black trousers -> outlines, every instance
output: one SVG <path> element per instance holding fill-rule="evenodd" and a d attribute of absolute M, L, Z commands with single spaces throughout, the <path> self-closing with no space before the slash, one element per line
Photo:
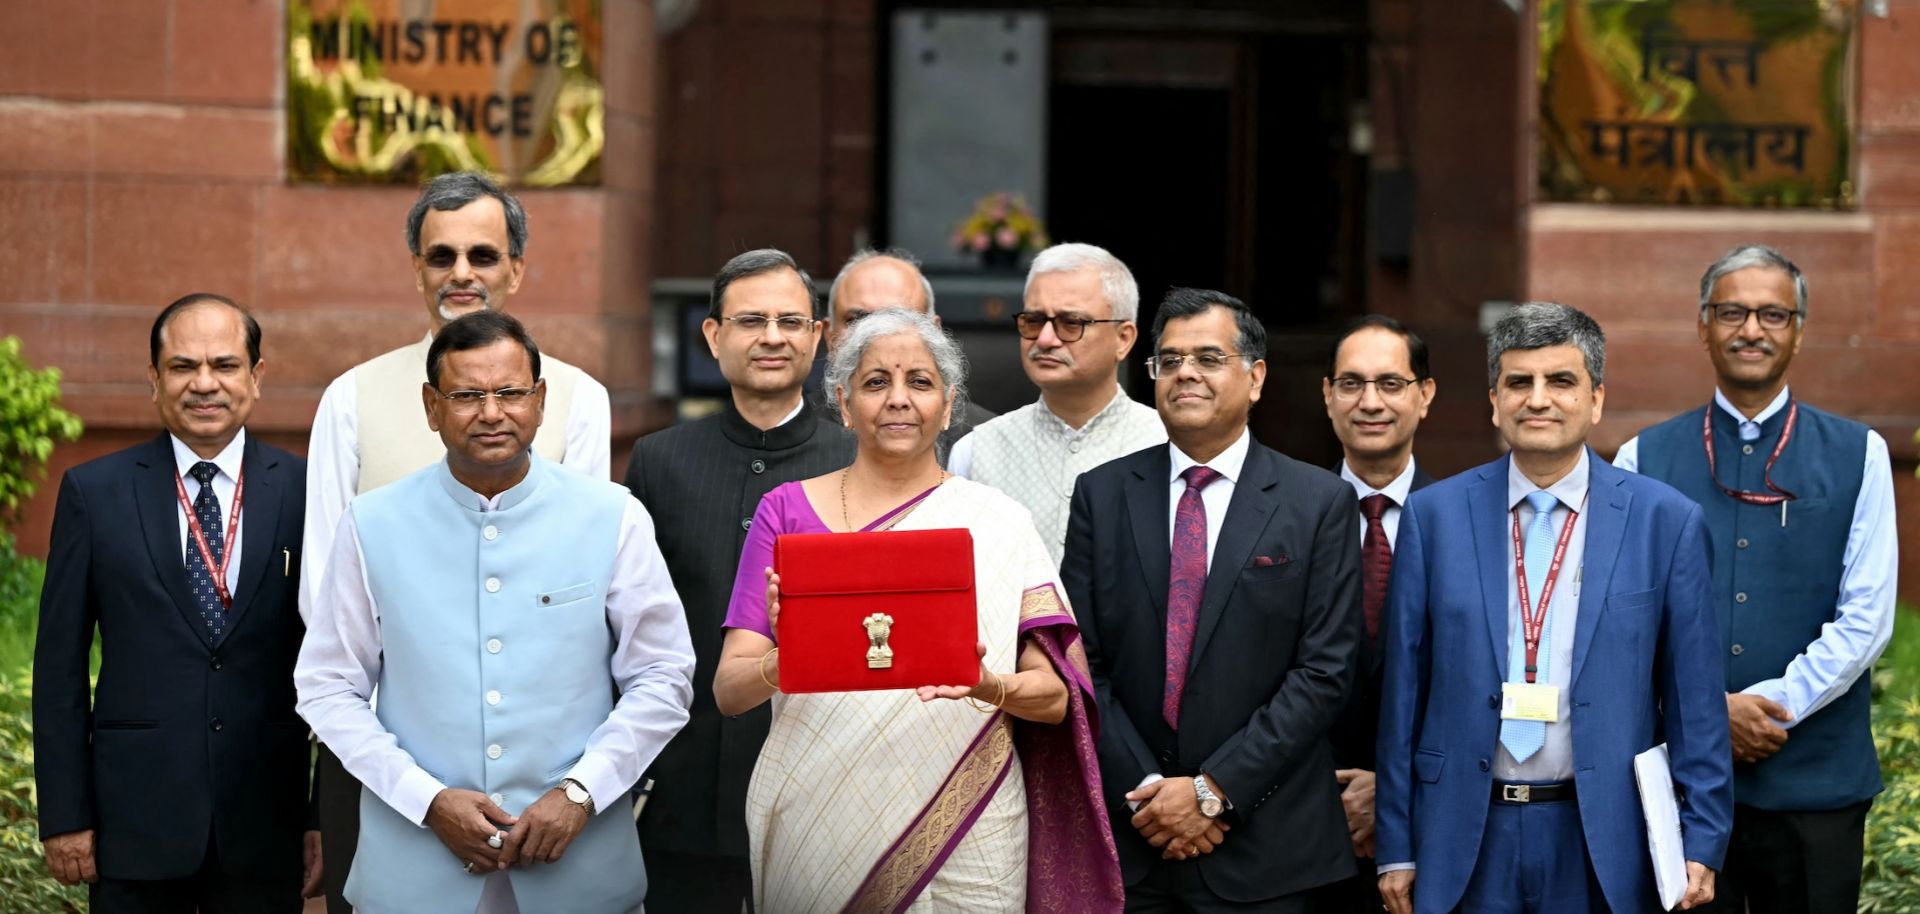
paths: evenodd
<path fill-rule="evenodd" d="M 186 878 L 167 880 L 124 880 L 103 877 L 89 887 L 89 907 L 94 914 L 264 914 L 298 914 L 302 907 L 298 868 L 290 878 L 262 879 L 237 876 L 223 871 L 211 835 L 207 854 L 198 872 Z"/>
<path fill-rule="evenodd" d="M 1142 882 L 1126 887 L 1125 914 L 1322 914 L 1326 912 L 1345 912 L 1346 908 L 1339 906 L 1338 891 L 1345 883 L 1340 883 L 1254 902 L 1236 902 L 1218 898 L 1206 884 L 1195 861 L 1157 861 Z"/>
<path fill-rule="evenodd" d="M 346 771 L 334 753 L 322 743 L 317 752 L 316 774 L 324 869 L 323 880 L 328 914 L 352 914 L 353 909 L 343 893 L 357 846 L 361 784 Z"/>
<path fill-rule="evenodd" d="M 1858 910 L 1865 820 L 1871 800 L 1836 810 L 1814 811 L 1770 811 L 1736 804 L 1733 829 L 1724 867 L 1717 877 L 1715 901 L 1700 910 L 1714 914 L 1820 914 Z"/>
<path fill-rule="evenodd" d="M 657 851 L 642 846 L 648 882 L 645 906 L 648 911 L 664 914 L 740 914 L 751 909 L 752 886 L 749 861 L 745 858 Z"/>
<path fill-rule="evenodd" d="M 1376 914 L 1384 908 L 1378 885 L 1378 878 L 1374 873 L 1376 866 L 1373 858 L 1366 858 L 1359 861 L 1361 873 L 1328 887 L 1325 891 L 1326 902 L 1318 909 L 1328 914 Z"/>

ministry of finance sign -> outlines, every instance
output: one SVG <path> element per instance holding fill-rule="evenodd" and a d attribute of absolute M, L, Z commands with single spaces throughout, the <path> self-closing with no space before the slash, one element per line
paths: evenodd
<path fill-rule="evenodd" d="M 1855 206 L 1851 159 L 1857 62 L 1854 57 L 1857 5 L 1853 0 L 1775 0 L 1737 3 L 1730 0 L 1544 0 L 1540 6 L 1540 197 L 1557 201 L 1835 208 Z"/>
<path fill-rule="evenodd" d="M 487 170 L 523 186 L 597 184 L 604 137 L 600 2 L 594 0 L 289 0 L 287 7 L 288 178 L 295 181 L 416 184 L 424 177 L 455 170 Z"/>

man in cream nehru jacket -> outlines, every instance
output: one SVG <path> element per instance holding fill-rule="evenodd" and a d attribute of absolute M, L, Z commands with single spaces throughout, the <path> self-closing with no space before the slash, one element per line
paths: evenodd
<path fill-rule="evenodd" d="M 481 173 L 463 172 L 439 176 L 426 183 L 407 216 L 406 235 L 419 292 L 423 295 L 430 323 L 427 336 L 354 367 L 332 381 L 320 401 L 310 436 L 300 608 L 310 618 L 338 523 L 353 496 L 378 488 L 441 459 L 445 447 L 423 422 L 417 398 L 420 371 L 433 334 L 453 318 L 480 310 L 503 310 L 526 273 L 527 216 L 519 201 Z M 607 388 L 578 369 L 548 356 L 544 360 L 548 413 L 557 419 L 539 432 L 532 443 L 543 458 L 599 479 L 610 478 L 610 406 Z M 322 745 L 316 767 L 324 848 L 331 861 L 326 885 L 330 914 L 350 914 L 341 892 L 352 863 L 359 787 L 344 775 L 332 751 Z"/>
<path fill-rule="evenodd" d="M 425 421 L 447 445 L 445 459 L 354 500 L 342 521 L 294 676 L 300 714 L 362 784 L 358 849 L 344 895 L 363 914 L 435 912 L 624 914 L 638 909 L 646 894 L 645 870 L 627 791 L 688 718 L 694 657 L 683 612 L 645 509 L 617 484 L 558 469 L 532 447 L 547 397 L 538 348 L 516 320 L 483 310 L 443 326 L 423 360 Z"/>

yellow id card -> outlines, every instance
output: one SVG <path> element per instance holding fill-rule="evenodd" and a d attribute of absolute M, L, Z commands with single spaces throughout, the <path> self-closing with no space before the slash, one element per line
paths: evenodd
<path fill-rule="evenodd" d="M 1558 721 L 1559 688 L 1553 685 L 1506 682 L 1503 686 L 1502 719 L 1545 722 L 1550 723 Z"/>

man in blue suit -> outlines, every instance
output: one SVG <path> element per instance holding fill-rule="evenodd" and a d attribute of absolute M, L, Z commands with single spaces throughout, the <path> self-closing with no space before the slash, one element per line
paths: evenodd
<path fill-rule="evenodd" d="M 1493 418 L 1511 454 L 1413 494 L 1401 519 L 1384 637 L 1385 673 L 1378 744 L 1377 863 L 1383 900 L 1392 913 L 1659 911 L 1632 762 L 1634 755 L 1665 741 L 1677 789 L 1689 879 L 1681 909 L 1709 902 L 1731 826 L 1731 767 L 1721 653 L 1712 609 L 1710 548 L 1698 506 L 1664 484 L 1610 467 L 1585 446 L 1604 404 L 1604 336 L 1592 318 L 1566 305 L 1532 302 L 1503 317 L 1490 336 L 1488 363 Z"/>

